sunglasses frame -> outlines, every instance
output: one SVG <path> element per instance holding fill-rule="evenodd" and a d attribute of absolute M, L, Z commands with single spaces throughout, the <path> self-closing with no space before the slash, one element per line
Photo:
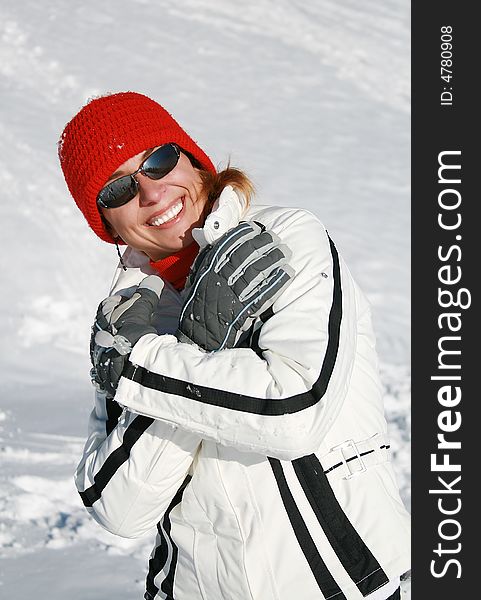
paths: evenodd
<path fill-rule="evenodd" d="M 138 192 L 139 184 L 135 177 L 140 173 L 153 180 L 160 180 L 171 172 L 177 165 L 180 158 L 181 150 L 177 144 L 170 142 L 160 146 L 145 158 L 137 170 L 131 174 L 125 175 L 108 183 L 102 188 L 97 196 L 97 206 L 101 208 L 111 209 L 112 208 L 117 208 L 126 204 L 135 198 Z M 155 155 L 159 151 L 167 146 L 171 146 L 174 150 L 177 156 L 177 159 L 174 166 L 168 171 L 159 177 L 153 176 L 154 174 L 144 171 L 145 163 Z M 112 206 L 107 204 L 102 200 L 101 195 L 104 190 L 108 190 L 108 187 L 124 179 L 130 179 L 130 183 L 133 194 L 132 197 L 119 204 Z"/>

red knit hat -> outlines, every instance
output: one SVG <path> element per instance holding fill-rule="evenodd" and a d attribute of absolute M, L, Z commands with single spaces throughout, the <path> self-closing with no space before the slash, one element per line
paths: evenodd
<path fill-rule="evenodd" d="M 188 135 L 165 109 L 153 100 L 139 93 L 127 92 L 104 96 L 92 100 L 81 109 L 66 126 L 59 141 L 58 150 L 61 167 L 68 187 L 75 201 L 93 230 L 103 240 L 112 243 L 116 243 L 104 226 L 96 202 L 98 194 L 110 176 L 121 164 L 143 151 L 170 142 L 174 142 L 195 157 L 206 170 L 215 172 L 215 168 L 210 159 Z"/>

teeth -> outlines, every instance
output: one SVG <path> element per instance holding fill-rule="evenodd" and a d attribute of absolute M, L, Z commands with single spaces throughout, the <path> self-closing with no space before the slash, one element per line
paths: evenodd
<path fill-rule="evenodd" d="M 149 225 L 156 226 L 163 224 L 170 220 L 174 218 L 179 214 L 182 209 L 183 204 L 181 200 L 177 204 L 172 207 L 167 211 L 161 215 L 160 215 L 149 221 Z"/>

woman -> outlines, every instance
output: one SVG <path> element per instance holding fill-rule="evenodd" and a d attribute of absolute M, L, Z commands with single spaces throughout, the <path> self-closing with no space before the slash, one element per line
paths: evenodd
<path fill-rule="evenodd" d="M 399 576 L 409 569 L 409 520 L 399 496 L 391 465 L 369 307 L 322 224 L 308 210 L 249 204 L 250 183 L 242 173 L 228 169 L 217 174 L 209 158 L 161 106 L 144 96 L 128 92 L 92 100 L 67 125 L 58 147 L 61 165 L 71 193 L 95 233 L 108 242 L 128 244 L 112 287 L 112 296 L 99 306 L 92 345 L 94 376 L 98 389 L 83 458 L 76 472 L 76 483 L 87 510 L 101 525 L 119 536 L 138 537 L 157 524 L 157 541 L 149 562 L 145 598 L 206 599 L 244 599 L 399 598 Z M 258 299 L 252 312 L 244 298 L 247 289 L 261 297 L 266 289 L 262 265 L 240 271 L 258 255 L 269 263 L 265 276 L 270 282 L 275 275 L 266 247 L 274 247 L 290 264 L 281 263 L 290 285 L 278 286 L 270 304 Z M 151 278 L 138 285 L 148 273 L 161 274 L 163 285 L 156 286 Z"/>

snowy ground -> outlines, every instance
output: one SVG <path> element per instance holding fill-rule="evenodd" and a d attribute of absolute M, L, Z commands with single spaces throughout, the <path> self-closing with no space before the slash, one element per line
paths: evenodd
<path fill-rule="evenodd" d="M 107 534 L 87 518 L 73 485 L 72 474 L 81 453 L 91 399 L 86 352 L 90 322 L 99 300 L 105 295 L 116 260 L 115 250 L 94 238 L 69 197 L 56 160 L 56 141 L 65 123 L 91 95 L 130 89 L 148 94 L 164 104 L 219 165 L 230 161 L 248 172 L 256 182 L 261 201 L 309 208 L 322 219 L 372 303 L 397 475 L 406 504 L 410 506 L 410 354 L 409 87 L 409 5 L 406 0 L 258 0 L 180 0 L 176 3 L 114 0 L 73 2 L 58 0 L 11 2 L 0 1 L 0 179 L 3 252 L 0 261 L 4 283 L 0 300 L 4 336 L 0 348 L 1 385 L 0 426 L 0 597 L 83 600 L 140 598 L 152 537 L 130 542 Z"/>

